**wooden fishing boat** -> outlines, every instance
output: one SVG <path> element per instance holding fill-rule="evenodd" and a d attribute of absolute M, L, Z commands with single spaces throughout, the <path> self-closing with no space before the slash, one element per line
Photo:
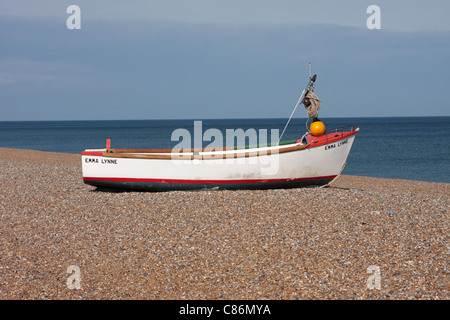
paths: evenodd
<path fill-rule="evenodd" d="M 356 135 L 359 129 L 353 125 L 345 127 L 336 128 L 314 135 L 309 131 L 299 139 L 289 143 L 280 142 L 263 146 L 236 148 L 229 147 L 209 149 L 112 149 L 108 139 L 106 149 L 86 149 L 82 154 L 82 169 L 84 183 L 100 187 L 156 191 L 173 190 L 232 189 L 256 189 L 285 188 L 326 185 L 338 176 L 342 171 Z M 302 102 L 306 92 L 310 92 L 316 76 L 314 76 L 300 97 L 295 108 Z"/>
<path fill-rule="evenodd" d="M 87 150 L 82 153 L 82 168 L 84 182 L 93 186 L 160 191 L 165 190 L 224 189 L 254 189 L 285 188 L 326 185 L 339 175 L 346 161 L 358 129 L 352 126 L 337 128 L 318 137 L 307 135 L 300 141 L 291 144 L 236 150 L 225 149 L 220 151 L 196 150 L 175 154 L 172 150 L 148 149 L 109 149 Z"/>

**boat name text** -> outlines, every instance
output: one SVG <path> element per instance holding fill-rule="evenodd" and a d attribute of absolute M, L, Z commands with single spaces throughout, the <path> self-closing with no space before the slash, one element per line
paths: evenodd
<path fill-rule="evenodd" d="M 325 150 L 328 150 L 334 148 L 339 147 L 343 145 L 348 143 L 348 139 L 341 141 L 336 145 L 336 143 L 328 145 L 325 146 Z"/>
<path fill-rule="evenodd" d="M 117 164 L 117 159 L 101 159 L 101 161 L 100 163 L 98 158 L 85 158 L 85 163 L 94 163 L 111 164 Z"/>

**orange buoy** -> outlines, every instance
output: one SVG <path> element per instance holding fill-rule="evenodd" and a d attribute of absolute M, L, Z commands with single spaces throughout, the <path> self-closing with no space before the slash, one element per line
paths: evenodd
<path fill-rule="evenodd" d="M 324 134 L 325 130 L 325 125 L 320 121 L 314 121 L 310 126 L 310 131 L 313 136 L 319 136 L 323 134 Z"/>

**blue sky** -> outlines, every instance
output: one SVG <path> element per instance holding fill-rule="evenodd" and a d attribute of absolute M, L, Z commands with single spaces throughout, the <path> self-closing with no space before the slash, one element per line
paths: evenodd
<path fill-rule="evenodd" d="M 19 120 L 174 119 L 241 118 L 288 118 L 307 80 L 309 61 L 317 74 L 316 93 L 322 101 L 321 117 L 403 116 L 450 116 L 450 1 L 350 1 L 238 0 L 61 1 L 1 0 L 0 5 L 0 121 Z M 81 30 L 68 30 L 66 8 L 73 3 L 81 7 Z M 369 30 L 366 25 L 368 5 L 377 4 L 381 10 L 381 30 Z M 304 118 L 307 113 L 300 107 L 294 116 Z"/>

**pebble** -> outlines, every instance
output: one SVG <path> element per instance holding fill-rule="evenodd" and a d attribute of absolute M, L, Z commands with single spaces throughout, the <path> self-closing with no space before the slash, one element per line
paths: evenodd
<path fill-rule="evenodd" d="M 25 150 L 0 149 L 0 299 L 306 299 L 449 299 L 448 276 L 449 242 L 449 184 L 341 175 L 326 188 L 302 188 L 294 189 L 184 192 L 104 192 L 83 183 L 81 173 L 81 156 Z M 370 289 L 367 282 L 375 276 L 380 276 L 380 289 Z M 80 280 L 80 289 L 69 288 L 68 279 L 75 276 Z M 79 274 L 67 274 L 68 266 L 79 266 Z"/>

